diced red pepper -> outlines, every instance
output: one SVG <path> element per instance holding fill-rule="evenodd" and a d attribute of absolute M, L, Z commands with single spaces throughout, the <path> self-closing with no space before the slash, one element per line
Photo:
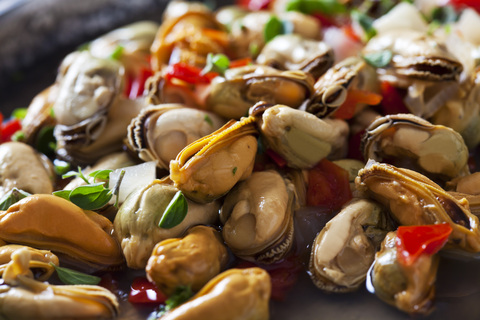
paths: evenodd
<path fill-rule="evenodd" d="M 144 277 L 136 277 L 131 286 L 131 290 L 128 299 L 129 302 L 133 304 L 138 304 L 159 305 L 166 302 L 167 296 L 158 289 L 154 284 L 150 282 Z"/>
<path fill-rule="evenodd" d="M 252 58 L 248 57 L 246 58 L 242 58 L 230 61 L 229 68 L 235 68 L 245 66 L 250 64 L 253 62 Z"/>
<path fill-rule="evenodd" d="M 361 142 L 363 137 L 365 133 L 365 129 L 350 136 L 350 138 L 348 144 L 348 151 L 347 158 L 360 160 L 361 162 L 365 161 L 361 148 Z"/>
<path fill-rule="evenodd" d="M 406 106 L 403 101 L 403 96 L 398 89 L 391 85 L 389 82 L 383 81 L 381 84 L 381 90 L 383 99 L 381 104 L 382 114 L 385 115 L 403 113 L 411 113 Z"/>
<path fill-rule="evenodd" d="M 345 102 L 335 111 L 334 116 L 339 119 L 343 119 L 346 120 L 351 119 L 354 115 L 357 104 L 361 104 L 376 105 L 380 103 L 382 99 L 382 95 L 377 94 L 372 92 L 362 90 L 350 89 L 347 94 Z"/>
<path fill-rule="evenodd" d="M 353 197 L 350 189 L 348 172 L 342 168 L 327 159 L 323 159 L 313 168 L 308 171 L 307 206 L 321 206 L 329 208 L 333 211 L 337 211 L 347 202 Z"/>
<path fill-rule="evenodd" d="M 21 120 L 19 119 L 11 119 L 1 125 L 1 140 L 2 142 L 6 142 L 11 141 L 12 136 L 18 131 L 22 129 Z"/>
<path fill-rule="evenodd" d="M 469 7 L 474 9 L 478 12 L 480 13 L 480 1 L 476 0 L 449 0 L 450 4 L 459 10 L 465 9 L 465 7 Z"/>
<path fill-rule="evenodd" d="M 315 18 L 320 21 L 322 28 L 326 28 L 334 26 L 337 27 L 338 25 L 338 24 L 333 17 L 325 15 L 318 13 L 312 13 L 311 15 Z"/>
<path fill-rule="evenodd" d="M 129 91 L 128 95 L 130 99 L 134 99 L 141 96 L 143 94 L 145 86 L 145 83 L 148 78 L 153 75 L 153 71 L 147 68 L 142 68 L 139 73 L 137 77 L 133 78 L 131 78 Z"/>
<path fill-rule="evenodd" d="M 166 80 L 170 81 L 174 78 L 181 80 L 190 84 L 206 84 L 210 83 L 212 79 L 218 75 L 217 73 L 211 72 L 205 74 L 201 74 L 202 69 L 183 63 L 175 63 L 177 64 L 170 65 L 166 68 L 166 72 L 165 76 Z"/>
<path fill-rule="evenodd" d="M 260 10 L 267 9 L 272 1 L 273 0 L 237 0 L 236 2 L 238 6 L 245 8 L 252 11 L 256 11 Z"/>
<path fill-rule="evenodd" d="M 356 42 L 361 43 L 362 41 L 361 37 L 356 33 L 352 26 L 352 24 L 347 24 L 343 26 L 342 25 L 341 29 L 350 39 Z"/>
<path fill-rule="evenodd" d="M 446 243 L 452 231 L 451 225 L 444 223 L 443 224 L 412 226 L 400 226 L 397 231 L 396 243 L 399 261 L 401 263 L 408 266 L 412 264 L 422 254 L 432 255 L 438 252 Z"/>
<path fill-rule="evenodd" d="M 267 149 L 266 152 L 270 159 L 272 159 L 278 167 L 283 168 L 287 165 L 287 161 L 281 156 L 277 153 L 271 149 Z"/>

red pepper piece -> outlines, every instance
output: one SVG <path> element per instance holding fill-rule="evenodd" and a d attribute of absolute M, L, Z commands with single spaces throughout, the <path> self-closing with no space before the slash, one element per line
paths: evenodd
<path fill-rule="evenodd" d="M 410 112 L 403 102 L 403 96 L 398 89 L 393 86 L 389 83 L 384 80 L 381 84 L 381 92 L 383 97 L 381 105 L 382 113 L 384 115 L 403 113 L 410 113 Z"/>
<path fill-rule="evenodd" d="M 400 226 L 397 231 L 396 243 L 399 262 L 407 266 L 411 265 L 419 256 L 423 254 L 432 255 L 436 253 L 445 245 L 452 230 L 451 226 L 446 223 L 441 224 L 414 226 Z"/>
<path fill-rule="evenodd" d="M 131 290 L 128 299 L 129 302 L 133 304 L 138 304 L 159 305 L 166 302 L 167 296 L 158 289 L 154 284 L 150 282 L 144 277 L 136 277 L 131 286 Z"/>
<path fill-rule="evenodd" d="M 1 140 L 2 142 L 6 142 L 11 141 L 11 137 L 18 131 L 22 129 L 21 120 L 19 119 L 12 119 L 2 124 L 1 129 Z"/>
<path fill-rule="evenodd" d="M 450 0 L 450 2 L 457 10 L 461 10 L 466 8 L 464 7 L 469 7 L 475 9 L 479 14 L 480 12 L 480 2 L 477 0 Z"/>
<path fill-rule="evenodd" d="M 200 68 L 183 63 L 178 63 L 170 65 L 166 68 L 166 73 L 165 78 L 169 81 L 174 78 L 181 80 L 190 84 L 202 84 L 200 83 L 206 84 L 210 83 L 213 78 L 218 75 L 216 73 L 210 72 L 206 74 L 201 74 L 202 70 Z"/>
<path fill-rule="evenodd" d="M 146 68 L 142 68 L 140 72 L 136 78 L 131 78 L 129 84 L 128 82 L 126 83 L 130 86 L 128 95 L 130 99 L 134 99 L 142 95 L 143 95 L 145 83 L 148 78 L 153 75 L 152 71 L 151 70 Z"/>

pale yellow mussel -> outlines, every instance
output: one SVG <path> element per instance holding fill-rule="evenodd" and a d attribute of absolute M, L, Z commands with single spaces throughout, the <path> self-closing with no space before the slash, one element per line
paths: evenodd
<path fill-rule="evenodd" d="M 201 320 L 205 319 L 218 320 L 228 319 L 231 320 L 268 320 L 270 314 L 269 305 L 271 290 L 271 284 L 270 277 L 266 271 L 260 268 L 248 268 L 246 269 L 230 269 L 220 274 L 211 280 L 193 297 L 188 301 L 178 307 L 173 309 L 159 319 L 164 320 Z"/>
<path fill-rule="evenodd" d="M 282 105 L 271 105 L 259 102 L 250 109 L 250 114 L 256 118 L 256 122 L 261 136 L 266 145 L 287 161 L 288 166 L 301 169 L 307 169 L 312 167 L 324 158 L 343 158 L 346 154 L 346 149 L 349 130 L 348 124 L 344 121 L 339 119 L 321 119 L 309 113 Z"/>
<path fill-rule="evenodd" d="M 75 265 L 79 268 L 88 271 L 105 270 L 118 268 L 124 264 L 124 260 L 119 243 L 112 237 L 113 225 L 108 219 L 92 211 L 83 210 L 67 200 L 53 195 L 39 194 L 29 196 L 10 206 L 7 211 L 0 212 L 0 238 L 7 243 L 28 245 L 35 248 L 49 250 L 58 255 L 63 262 Z"/>
<path fill-rule="evenodd" d="M 32 272 L 33 277 L 40 281 L 44 281 L 48 280 L 55 270 L 53 264 L 57 266 L 59 265 L 59 260 L 57 256 L 48 250 L 41 250 L 26 246 L 18 245 L 14 244 L 6 245 L 8 244 L 0 246 L 0 276 L 2 276 L 9 263 L 13 260 L 11 257 L 14 252 L 20 249 L 28 251 L 30 255 L 29 268 Z"/>
<path fill-rule="evenodd" d="M 375 261 L 370 272 L 370 280 L 376 295 L 382 300 L 391 305 L 405 312 L 412 314 L 429 314 L 433 309 L 433 301 L 435 293 L 435 283 L 439 259 L 438 255 L 421 255 L 410 265 L 400 263 L 396 245 L 396 232 L 389 232 L 382 243 L 380 251 L 376 254 Z"/>
<path fill-rule="evenodd" d="M 441 125 L 434 125 L 427 121 L 411 114 L 398 114 L 380 117 L 371 123 L 362 139 L 362 149 L 365 159 L 372 159 L 379 162 L 387 162 L 398 167 L 403 167 L 417 171 L 440 183 L 446 181 L 469 174 L 468 162 L 469 151 L 461 135 L 452 129 Z"/>
<path fill-rule="evenodd" d="M 341 61 L 332 67 L 315 82 L 314 87 L 314 92 L 306 104 L 306 110 L 320 118 L 324 118 L 333 113 L 346 101 L 349 90 L 357 90 L 378 93 L 380 88 L 375 69 L 359 57 L 350 57 Z M 366 104 L 362 104 L 356 107 L 356 112 L 359 112 Z"/>
<path fill-rule="evenodd" d="M 314 284 L 321 289 L 327 292 L 348 292 L 356 290 L 363 284 L 380 244 L 390 228 L 385 210 L 381 205 L 373 201 L 365 199 L 356 199 L 347 204 L 335 217 L 330 220 L 316 237 L 312 246 L 309 265 L 309 274 Z"/>
<path fill-rule="evenodd" d="M 131 193 L 120 207 L 114 221 L 114 235 L 121 245 L 128 267 L 135 269 L 140 269 L 145 268 L 152 252 L 156 244 L 167 239 L 180 237 L 192 226 L 203 224 L 207 225 L 215 223 L 218 218 L 219 203 L 215 201 L 205 204 L 198 204 L 187 199 L 188 207 L 188 211 L 185 217 L 181 223 L 171 228 L 162 228 L 158 226 L 161 219 L 167 207 L 178 191 L 168 177 L 161 180 L 156 180 L 149 184 Z"/>
<path fill-rule="evenodd" d="M 13 189 L 16 188 L 32 194 L 49 194 L 54 190 L 55 178 L 56 176 L 53 165 L 49 159 L 44 155 L 38 152 L 31 146 L 21 142 L 8 142 L 0 145 L 0 198 Z"/>
<path fill-rule="evenodd" d="M 325 43 L 318 40 L 306 39 L 297 34 L 287 34 L 277 36 L 266 44 L 256 59 L 256 63 L 270 66 L 282 70 L 301 70 L 310 74 L 317 80 L 322 75 L 333 65 L 334 61 L 333 50 Z"/>
<path fill-rule="evenodd" d="M 185 147 L 191 143 L 207 135 L 220 128 L 226 122 L 214 114 L 209 112 L 186 107 L 181 104 L 162 104 L 160 105 L 150 106 L 142 110 L 132 121 L 128 127 L 128 132 L 126 144 L 128 148 L 135 152 L 142 161 L 155 161 L 158 167 L 164 169 L 168 170 L 170 161 L 175 159 L 178 153 Z"/>
<path fill-rule="evenodd" d="M 412 170 L 399 168 L 383 163 L 378 163 L 372 160 L 367 163 L 364 169 L 360 170 L 356 182 L 357 189 L 367 194 L 390 209 L 392 217 L 401 225 L 422 225 L 442 223 L 448 223 L 453 229 L 448 241 L 447 246 L 463 251 L 476 253 L 480 252 L 480 238 L 479 219 L 469 211 L 469 205 L 466 199 L 458 200 L 428 178 Z"/>
<path fill-rule="evenodd" d="M 247 65 L 247 66 L 229 69 L 225 72 L 224 76 L 219 76 L 213 79 L 210 85 L 210 91 L 206 99 L 206 108 L 222 117 L 228 118 L 239 119 L 247 114 L 250 107 L 260 101 L 273 104 L 282 104 L 287 105 L 293 108 L 299 108 L 306 99 L 309 98 L 313 90 L 313 77 L 305 72 L 299 70 L 291 71 L 280 71 L 271 67 L 260 65 Z"/>
<path fill-rule="evenodd" d="M 221 220 L 224 223 L 222 233 L 226 244 L 236 256 L 249 261 L 267 264 L 281 260 L 289 253 L 293 243 L 293 212 L 295 208 L 295 187 L 291 181 L 282 177 L 277 171 L 259 171 L 252 174 L 249 178 L 235 186 L 227 195 L 220 212 Z"/>
<path fill-rule="evenodd" d="M 0 318 L 5 319 L 37 319 L 41 320 L 54 319 L 113 319 L 119 314 L 119 304 L 116 296 L 108 290 L 102 287 L 93 285 L 53 285 L 35 280 L 32 275 L 30 268 L 32 256 L 29 250 L 23 248 L 12 252 L 11 260 L 7 265 L 3 274 L 3 283 L 0 287 Z"/>
<path fill-rule="evenodd" d="M 249 177 L 253 169 L 257 148 L 256 130 L 253 117 L 247 117 L 239 121 L 231 120 L 221 128 L 211 134 L 200 139 L 185 147 L 170 164 L 170 177 L 176 187 L 180 190 L 189 198 L 200 203 L 207 203 L 223 196 L 238 182 Z"/>
<path fill-rule="evenodd" d="M 226 246 L 224 244 L 220 232 L 209 226 L 194 226 L 189 229 L 183 238 L 172 238 L 161 241 L 154 248 L 146 266 L 146 273 L 149 280 L 154 283 L 163 292 L 168 295 L 174 293 L 176 288 L 180 286 L 189 286 L 195 292 L 199 291 L 205 284 L 225 269 L 229 258 Z"/>

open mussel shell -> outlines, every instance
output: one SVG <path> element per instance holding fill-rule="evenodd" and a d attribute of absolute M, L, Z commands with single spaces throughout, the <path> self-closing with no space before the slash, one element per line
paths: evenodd
<path fill-rule="evenodd" d="M 312 167 L 325 158 L 330 156 L 334 156 L 338 157 L 342 147 L 346 145 L 349 131 L 348 124 L 342 120 L 336 119 L 320 119 L 309 113 L 282 105 L 269 106 L 261 101 L 250 109 L 250 113 L 255 117 L 262 138 L 266 143 L 266 145 L 286 160 L 289 166 L 294 168 L 307 169 Z"/>
<path fill-rule="evenodd" d="M 50 194 L 54 189 L 55 180 L 56 176 L 53 165 L 49 159 L 44 155 L 38 152 L 31 146 L 21 142 L 12 142 L 0 144 L 0 198 L 13 189 L 16 188 L 32 194 Z"/>
<path fill-rule="evenodd" d="M 256 65 L 249 65 L 243 67 L 228 69 L 223 77 L 219 76 L 213 79 L 210 86 L 210 91 L 206 101 L 207 109 L 225 118 L 232 119 L 239 119 L 247 114 L 250 107 L 260 101 L 272 104 L 282 104 L 287 105 L 293 108 L 298 108 L 311 94 L 313 90 L 313 77 L 305 72 L 297 70 L 293 71 L 280 71 L 268 66 Z"/>
<path fill-rule="evenodd" d="M 375 257 L 375 253 L 389 228 L 384 208 L 379 204 L 373 201 L 365 199 L 356 199 L 347 204 L 335 217 L 331 219 L 316 237 L 312 246 L 309 265 L 309 274 L 314 284 L 321 289 L 328 292 L 347 292 L 356 290 L 365 280 L 369 269 Z"/>
<path fill-rule="evenodd" d="M 401 225 L 422 225 L 444 223 L 448 223 L 453 229 L 446 246 L 461 250 L 476 253 L 480 252 L 480 234 L 478 218 L 469 211 L 468 201 L 466 199 L 458 200 L 428 178 L 412 170 L 399 168 L 385 163 L 378 163 L 372 160 L 359 172 L 355 182 L 358 190 L 367 194 L 390 209 L 392 217 Z"/>
<path fill-rule="evenodd" d="M 210 280 L 224 270 L 229 260 L 228 252 L 221 236 L 220 232 L 209 226 L 194 226 L 187 231 L 186 235 L 182 238 L 173 238 L 164 240 L 158 243 L 153 250 L 146 267 L 146 273 L 149 280 L 154 283 L 163 292 L 168 295 L 174 293 L 175 289 L 180 286 L 190 286 L 194 292 L 198 291 Z"/>
<path fill-rule="evenodd" d="M 177 238 L 182 236 L 186 230 L 195 225 L 204 224 L 206 225 L 215 223 L 218 218 L 219 203 L 214 201 L 206 204 L 199 204 L 187 199 L 188 209 L 186 216 L 179 224 L 171 228 L 163 228 L 159 227 L 159 222 L 172 199 L 179 190 L 173 186 L 173 184 L 168 177 L 161 180 L 156 180 L 149 184 L 131 193 L 120 207 L 114 221 L 114 235 L 118 240 L 121 245 L 128 267 L 135 269 L 141 269 L 146 267 L 149 258 L 156 244 L 164 240 L 171 238 Z"/>
<path fill-rule="evenodd" d="M 464 176 L 469 173 L 468 165 L 469 151 L 460 134 L 450 128 L 440 125 L 435 125 L 419 117 L 409 114 L 397 114 L 380 117 L 370 124 L 362 140 L 362 149 L 365 159 L 372 159 L 379 162 L 387 162 L 396 166 L 411 169 L 422 173 L 435 181 L 447 181 L 457 177 Z"/>
<path fill-rule="evenodd" d="M 369 275 L 369 280 L 376 294 L 379 298 L 387 303 L 396 307 L 401 310 L 410 314 L 429 314 L 433 309 L 433 301 L 435 293 L 435 283 L 439 260 L 438 255 L 430 255 L 424 254 L 419 256 L 412 264 L 407 266 L 399 261 L 396 244 L 396 232 L 389 232 L 383 242 L 380 251 L 377 253 Z"/>
<path fill-rule="evenodd" d="M 221 219 L 224 224 L 222 232 L 225 242 L 235 255 L 246 260 L 262 263 L 272 263 L 281 259 L 289 253 L 293 243 L 293 212 L 295 203 L 294 186 L 289 180 L 285 179 L 276 171 L 262 171 L 253 173 L 247 180 L 241 182 L 228 193 L 220 212 Z"/>
<path fill-rule="evenodd" d="M 117 268 L 125 262 L 119 245 L 116 240 L 112 237 L 113 225 L 108 219 L 92 211 L 83 210 L 67 200 L 53 195 L 42 194 L 29 196 L 10 206 L 7 211 L 0 212 L 0 238 L 8 243 L 26 245 L 40 249 L 48 249 L 60 256 L 62 261 L 75 264 L 80 268 L 90 271 L 112 269 Z"/>
<path fill-rule="evenodd" d="M 252 173 L 257 147 L 256 129 L 253 116 L 239 121 L 232 120 L 219 129 L 209 135 L 197 140 L 184 148 L 170 164 L 170 177 L 176 187 L 180 190 L 189 198 L 200 203 L 206 203 L 219 198 L 224 195 L 239 181 L 246 179 Z"/>
<path fill-rule="evenodd" d="M 205 319 L 218 320 L 226 319 L 233 320 L 268 320 L 270 314 L 269 307 L 269 303 L 271 292 L 271 282 L 269 274 L 263 269 L 254 267 L 256 268 L 236 269 L 230 269 L 223 272 L 211 280 L 191 299 L 178 307 L 171 310 L 160 319 L 165 320 L 201 320 Z"/>
<path fill-rule="evenodd" d="M 53 285 L 33 279 L 29 273 L 29 268 L 31 260 L 30 250 L 24 248 L 15 251 L 12 255 L 12 261 L 9 262 L 3 275 L 3 284 L 0 288 L 0 313 L 3 319 L 38 319 L 42 320 L 59 319 L 113 319 L 118 315 L 119 309 L 118 299 L 109 290 L 99 286 L 91 285 Z"/>
<path fill-rule="evenodd" d="M 310 74 L 316 79 L 325 73 L 334 63 L 334 59 L 333 50 L 325 43 L 321 41 L 310 39 L 306 39 L 297 34 L 286 34 L 277 36 L 266 44 L 255 61 L 259 64 L 267 65 L 282 70 L 301 70 Z"/>
<path fill-rule="evenodd" d="M 214 114 L 208 112 L 186 107 L 180 104 L 163 104 L 159 105 L 150 106 L 144 109 L 133 119 L 128 127 L 128 132 L 126 144 L 128 148 L 135 152 L 142 161 L 155 161 L 158 167 L 164 169 L 168 169 L 170 161 L 175 159 L 178 153 L 189 144 L 207 135 L 220 128 L 225 122 Z"/>

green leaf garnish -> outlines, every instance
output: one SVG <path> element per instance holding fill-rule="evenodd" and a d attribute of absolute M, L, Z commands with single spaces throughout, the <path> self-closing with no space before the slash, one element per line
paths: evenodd
<path fill-rule="evenodd" d="M 193 295 L 190 286 L 180 286 L 176 288 L 174 293 L 165 301 L 165 305 L 160 306 L 158 310 L 152 313 L 147 320 L 157 319 L 169 311 L 184 303 L 190 299 Z"/>
<path fill-rule="evenodd" d="M 22 190 L 15 188 L 14 188 L 8 192 L 1 198 L 0 199 L 0 210 L 7 210 L 10 206 L 24 198 L 30 196 L 31 194 Z"/>
<path fill-rule="evenodd" d="M 25 133 L 23 131 L 19 130 L 17 131 L 12 135 L 11 140 L 14 141 L 23 141 L 25 138 Z"/>
<path fill-rule="evenodd" d="M 257 44 L 253 42 L 249 44 L 248 50 L 250 55 L 253 56 L 257 56 L 259 53 L 259 48 L 258 44 Z"/>
<path fill-rule="evenodd" d="M 11 115 L 12 115 L 13 118 L 20 119 L 20 120 L 24 119 L 27 113 L 28 108 L 16 108 L 18 109 L 14 109 Z"/>
<path fill-rule="evenodd" d="M 77 172 L 73 171 L 70 171 L 63 175 L 62 176 L 63 179 L 65 179 L 73 177 L 79 177 L 83 180 L 88 184 L 90 183 L 89 181 L 84 175 L 81 169 L 82 168 L 78 166 L 77 169 L 78 170 Z"/>
<path fill-rule="evenodd" d="M 265 42 L 268 42 L 278 35 L 283 34 L 284 34 L 284 25 L 280 19 L 274 15 L 272 15 L 269 19 L 265 25 L 264 30 L 264 38 Z"/>
<path fill-rule="evenodd" d="M 102 279 L 99 277 L 87 274 L 74 270 L 63 267 L 58 266 L 50 262 L 50 265 L 54 267 L 60 280 L 65 284 L 70 285 L 97 285 Z"/>
<path fill-rule="evenodd" d="M 235 175 L 237 171 L 238 168 L 236 167 L 235 166 L 232 170 L 232 174 Z"/>
<path fill-rule="evenodd" d="M 204 119 L 210 126 L 213 126 L 213 122 L 211 118 L 207 115 L 206 116 L 205 114 Z"/>
<path fill-rule="evenodd" d="M 56 144 L 56 140 L 54 134 L 54 127 L 52 126 L 48 126 L 41 128 L 41 129 L 38 134 L 35 143 L 35 149 L 42 153 L 46 154 L 47 156 L 51 156 L 55 154 Z"/>
<path fill-rule="evenodd" d="M 58 191 L 54 191 L 52 194 L 59 197 L 63 198 L 67 200 L 69 200 L 69 197 L 72 190 L 60 190 Z"/>
<path fill-rule="evenodd" d="M 226 55 L 222 54 L 215 54 L 209 53 L 207 56 L 206 66 L 204 68 L 201 72 L 202 76 L 203 75 L 209 72 L 215 72 L 223 76 L 225 72 L 228 68 L 230 64 L 230 61 Z"/>
<path fill-rule="evenodd" d="M 383 50 L 385 51 L 381 51 L 368 54 L 364 55 L 363 58 L 366 62 L 373 66 L 377 68 L 381 68 L 387 66 L 390 62 L 392 59 L 393 55 L 392 51 L 388 50 Z"/>
<path fill-rule="evenodd" d="M 174 227 L 182 222 L 186 215 L 188 211 L 188 205 L 187 201 L 185 197 L 181 191 L 177 191 L 176 193 L 168 205 L 163 213 L 162 217 L 159 222 L 158 226 L 165 229 L 169 229 Z"/>
<path fill-rule="evenodd" d="M 71 168 L 71 164 L 65 161 L 59 159 L 55 159 L 53 162 L 55 171 L 58 175 L 63 175 L 67 173 L 70 169 Z"/>
<path fill-rule="evenodd" d="M 113 195 L 113 193 L 108 189 L 104 187 L 105 182 L 100 182 L 102 183 L 97 183 L 88 185 L 80 186 L 72 190 L 69 196 L 69 200 L 73 203 L 85 210 L 96 210 L 101 208 L 109 202 Z"/>
<path fill-rule="evenodd" d="M 367 41 L 369 40 L 377 34 L 377 32 L 373 25 L 374 20 L 370 17 L 363 13 L 357 10 L 352 10 L 351 12 L 351 16 L 352 20 L 356 21 L 362 28 L 364 30 L 366 38 L 365 40 Z"/>
<path fill-rule="evenodd" d="M 113 52 L 111 53 L 110 58 L 114 60 L 119 60 L 123 53 L 124 49 L 124 47 L 120 45 L 117 45 L 117 46 Z"/>
<path fill-rule="evenodd" d="M 96 182 L 98 180 L 109 180 L 110 173 L 114 171 L 109 169 L 108 169 L 106 170 L 97 170 L 90 173 L 89 172 L 89 176 L 94 178 L 94 182 Z"/>
<path fill-rule="evenodd" d="M 328 15 L 338 14 L 347 12 L 346 6 L 340 3 L 336 0 L 292 0 L 287 3 L 286 7 L 286 11 L 298 11 L 307 14 L 318 13 L 322 13 Z"/>
<path fill-rule="evenodd" d="M 456 22 L 458 20 L 459 16 L 453 7 L 449 5 L 437 7 L 436 8 L 432 10 L 431 17 L 432 22 L 436 22 L 440 24 L 448 24 Z"/>

